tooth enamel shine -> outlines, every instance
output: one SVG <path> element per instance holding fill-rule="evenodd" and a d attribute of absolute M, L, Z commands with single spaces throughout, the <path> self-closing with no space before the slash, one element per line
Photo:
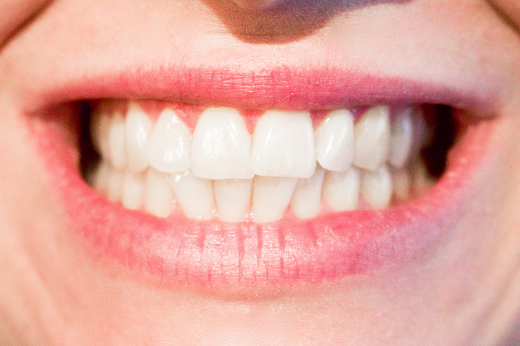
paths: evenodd
<path fill-rule="evenodd" d="M 191 139 L 191 132 L 187 127 L 178 117 L 174 110 L 166 108 L 160 115 L 156 123 L 148 144 L 148 159 L 150 165 L 159 171 L 168 173 L 183 172 L 190 169 Z"/>
<path fill-rule="evenodd" d="M 374 171 L 386 161 L 389 149 L 390 133 L 390 119 L 389 121 L 390 109 L 388 106 L 376 106 L 369 109 L 355 125 L 354 132 L 355 144 L 354 165 L 364 169 Z"/>
<path fill-rule="evenodd" d="M 354 156 L 354 117 L 350 111 L 346 110 L 338 110 L 330 113 L 323 121 L 321 125 L 316 132 L 316 146 L 317 158 L 322 167 L 328 170 L 339 172 L 344 172 L 351 166 Z"/>
<path fill-rule="evenodd" d="M 430 189 L 433 182 L 418 154 L 425 139 L 425 124 L 421 108 L 410 106 L 391 109 L 387 106 L 370 107 L 354 124 L 354 113 L 347 109 L 329 111 L 314 132 L 310 112 L 267 111 L 258 118 L 252 135 L 239 111 L 233 108 L 209 107 L 202 112 L 192 132 L 179 117 L 174 107 L 164 107 L 155 123 L 139 103 L 131 101 L 126 106 L 126 118 L 119 112 L 124 107 L 103 106 L 94 112 L 91 127 L 94 146 L 101 153 L 102 161 L 89 180 L 93 187 L 114 203 L 120 203 L 127 209 L 141 210 L 164 219 L 179 209 L 189 219 L 208 220 L 217 217 L 224 222 L 251 222 L 264 223 L 280 220 L 287 213 L 301 219 L 309 219 L 330 211 L 341 212 L 364 208 L 380 209 L 388 207 L 392 200 L 402 204 Z"/>
<path fill-rule="evenodd" d="M 191 155 L 191 170 L 194 175 L 198 177 L 215 180 L 224 179 L 251 179 L 254 175 L 249 163 L 251 142 L 251 137 L 239 112 L 234 108 L 209 108 L 202 113 L 193 134 L 192 150 Z"/>
<path fill-rule="evenodd" d="M 312 123 L 308 112 L 294 112 L 268 111 L 259 119 L 254 132 L 251 154 L 251 167 L 254 173 L 261 176 L 285 177 L 308 178 L 314 173 L 316 163 L 314 133 Z"/>

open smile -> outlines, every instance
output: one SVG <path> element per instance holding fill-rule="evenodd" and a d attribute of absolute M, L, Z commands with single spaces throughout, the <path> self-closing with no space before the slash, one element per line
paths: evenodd
<path fill-rule="evenodd" d="M 25 98 L 14 101 L 32 130 L 51 186 L 74 231 L 95 258 L 111 259 L 111 263 L 163 285 L 184 285 L 217 290 L 273 290 L 339 279 L 354 274 L 375 272 L 386 266 L 405 265 L 430 252 L 464 216 L 476 192 L 483 183 L 480 172 L 490 159 L 501 100 L 505 97 L 492 75 L 473 68 L 474 74 L 456 73 L 430 59 L 431 68 L 423 70 L 408 69 L 398 64 L 385 66 L 374 57 L 355 57 L 340 63 L 319 51 L 303 65 L 293 54 L 299 46 L 306 47 L 306 40 L 284 46 L 249 47 L 245 42 L 229 49 L 234 55 L 234 63 L 221 65 L 211 63 L 197 67 L 179 59 L 179 63 L 136 55 L 135 60 L 109 66 L 89 60 L 78 71 L 64 66 L 61 74 L 37 83 L 35 89 L 19 93 Z M 266 57 L 280 49 L 287 50 L 283 63 L 267 60 L 259 64 L 239 64 L 251 54 Z M 425 147 L 438 152 L 435 165 L 420 153 Z M 437 167 L 435 174 L 427 173 L 427 167 Z M 327 54 L 344 54 L 338 49 Z"/>
<path fill-rule="evenodd" d="M 129 269 L 170 285 L 186 284 L 204 288 L 269 290 L 336 279 L 348 275 L 373 271 L 386 265 L 404 264 L 420 256 L 458 221 L 470 201 L 480 165 L 486 160 L 494 119 L 479 120 L 469 112 L 435 105 L 411 106 L 392 98 L 387 100 L 392 106 L 358 105 L 337 110 L 299 111 L 240 111 L 234 108 L 183 104 L 159 101 L 99 101 L 65 104 L 30 119 L 44 157 L 59 198 L 78 232 L 95 254 L 110 258 Z M 456 120 L 458 132 L 455 146 L 443 154 L 447 165 L 437 182 L 427 172 L 419 152 L 428 138 L 426 123 L 433 124 L 440 119 Z M 83 169 L 83 174 L 95 190 L 82 179 L 81 156 L 92 158 L 84 148 L 96 147 L 102 159 L 94 170 Z M 456 126 L 445 121 L 428 142 L 444 145 Z M 80 132 L 88 132 L 90 126 L 93 143 L 79 145 Z M 71 119 L 81 119 L 84 128 L 79 130 Z M 479 100 L 467 99 L 466 104 L 477 104 Z M 71 132 L 76 144 L 69 142 Z"/>

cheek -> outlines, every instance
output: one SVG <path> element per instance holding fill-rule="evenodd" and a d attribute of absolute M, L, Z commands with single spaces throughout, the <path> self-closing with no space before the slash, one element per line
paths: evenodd
<path fill-rule="evenodd" d="M 516 0 L 495 0 L 491 2 L 497 9 L 508 17 L 518 28 L 520 25 L 520 3 Z"/>

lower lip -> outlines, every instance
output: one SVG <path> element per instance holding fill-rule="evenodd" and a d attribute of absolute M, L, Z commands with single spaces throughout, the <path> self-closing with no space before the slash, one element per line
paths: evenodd
<path fill-rule="evenodd" d="M 286 220 L 265 224 L 243 223 L 225 223 L 217 221 L 196 221 L 177 216 L 162 219 L 137 211 L 131 211 L 110 202 L 90 188 L 82 179 L 78 170 L 78 152 L 58 127 L 40 117 L 30 117 L 29 124 L 35 135 L 49 178 L 60 204 L 67 214 L 73 231 L 80 235 L 93 258 L 108 258 L 121 269 L 167 286 L 192 286 L 199 289 L 222 290 L 264 290 L 271 291 L 308 284 L 312 285 L 357 274 L 375 272 L 387 265 L 407 265 L 416 259 L 441 237 L 449 232 L 465 212 L 475 188 L 479 170 L 489 152 L 489 145 L 493 127 L 491 121 L 483 121 L 467 130 L 463 137 L 451 153 L 448 168 L 441 180 L 424 196 L 408 204 L 381 211 L 360 211 L 337 213 L 310 220 Z"/>

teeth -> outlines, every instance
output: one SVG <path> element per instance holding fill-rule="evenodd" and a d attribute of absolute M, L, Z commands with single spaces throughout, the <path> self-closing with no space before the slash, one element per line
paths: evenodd
<path fill-rule="evenodd" d="M 325 172 L 321 167 L 317 166 L 315 172 L 310 178 L 300 179 L 299 178 L 291 200 L 290 204 L 293 211 L 297 217 L 302 219 L 311 218 L 319 214 L 321 205 L 321 197 L 323 181 Z"/>
<path fill-rule="evenodd" d="M 410 188 L 411 184 L 410 173 L 406 170 L 398 170 L 392 173 L 392 181 L 393 191 L 394 195 L 398 201 L 403 202 L 410 200 L 411 196 Z"/>
<path fill-rule="evenodd" d="M 147 157 L 148 143 L 152 129 L 152 124 L 146 113 L 134 102 L 129 102 L 126 118 L 125 131 L 126 147 L 127 163 L 128 169 L 132 172 L 137 173 L 142 171 L 148 167 L 148 155 Z"/>
<path fill-rule="evenodd" d="M 121 171 L 116 169 L 112 169 L 109 175 L 108 181 L 107 192 L 107 197 L 110 201 L 115 202 L 120 201 L 122 193 L 124 180 L 124 175 Z"/>
<path fill-rule="evenodd" d="M 418 159 L 413 165 L 411 173 L 413 178 L 413 187 L 415 195 L 423 195 L 435 185 L 433 178 L 431 177 L 425 164 L 422 160 Z"/>
<path fill-rule="evenodd" d="M 231 108 L 207 108 L 200 116 L 192 135 L 190 130 L 172 109 L 165 107 L 154 126 L 149 116 L 136 102 L 128 102 L 126 117 L 117 112 L 109 113 L 102 107 L 92 115 L 91 130 L 94 147 L 101 153 L 102 160 L 97 170 L 89 179 L 93 187 L 113 202 L 120 202 L 126 209 L 143 210 L 158 217 L 168 217 L 176 208 L 182 210 L 187 218 L 205 220 L 216 217 L 225 222 L 253 221 L 263 223 L 282 219 L 289 206 L 298 219 L 309 219 L 328 211 L 322 207 L 322 198 L 333 211 L 345 211 L 368 207 L 376 209 L 387 208 L 391 202 L 403 203 L 426 192 L 435 184 L 418 154 L 426 140 L 426 127 L 421 108 L 409 106 L 393 110 L 394 120 L 390 123 L 390 108 L 386 106 L 371 107 L 354 125 L 354 116 L 349 110 L 343 109 L 330 112 L 314 133 L 309 112 L 266 111 L 258 120 L 252 137 L 239 111 Z"/>
<path fill-rule="evenodd" d="M 197 219 L 210 219 L 213 215 L 214 205 L 213 188 L 211 180 L 196 177 L 189 171 L 185 171 L 187 172 L 172 174 L 170 178 L 170 183 L 178 202 L 184 213 L 188 218 Z"/>
<path fill-rule="evenodd" d="M 374 171 L 386 161 L 388 153 L 390 137 L 390 123 L 389 118 L 390 108 L 387 106 L 376 106 L 369 109 L 355 125 L 354 130 L 355 146 L 354 165 L 364 169 Z"/>
<path fill-rule="evenodd" d="M 259 223 L 274 221 L 281 219 L 290 202 L 292 194 L 296 186 L 297 178 L 259 176 L 255 176 L 254 181 L 254 188 L 252 202 L 252 212 L 254 221 Z"/>
<path fill-rule="evenodd" d="M 144 197 L 145 185 L 144 174 L 136 174 L 129 172 L 127 172 L 124 177 L 124 180 L 122 190 L 121 203 L 125 208 L 135 210 L 140 209 L 143 203 Z"/>
<path fill-rule="evenodd" d="M 94 189 L 103 194 L 106 194 L 108 187 L 111 170 L 109 164 L 108 164 L 104 161 L 102 161 L 97 170 L 92 178 L 92 184 L 94 188 Z"/>
<path fill-rule="evenodd" d="M 323 196 L 327 202 L 334 211 L 341 211 L 354 210 L 357 208 L 358 204 L 360 185 L 360 172 L 355 168 L 351 168 L 344 172 L 337 172 L 327 171 L 324 182 L 323 189 Z"/>
<path fill-rule="evenodd" d="M 251 203 L 252 179 L 228 179 L 224 180 L 214 180 L 214 190 L 218 213 L 220 220 L 230 222 L 238 222 L 243 220 L 249 210 Z"/>
<path fill-rule="evenodd" d="M 251 167 L 254 173 L 261 176 L 290 177 L 308 178 L 313 174 L 316 164 L 314 137 L 312 123 L 308 112 L 292 112 L 268 111 L 259 119 L 254 132 L 251 154 Z"/>
<path fill-rule="evenodd" d="M 125 121 L 123 117 L 120 113 L 115 113 L 112 117 L 108 133 L 108 144 L 109 158 L 111 162 L 113 167 L 117 169 L 121 169 L 125 167 L 126 163 L 125 140 Z"/>
<path fill-rule="evenodd" d="M 170 174 L 160 172 L 153 168 L 149 168 L 146 173 L 145 182 L 144 209 L 148 212 L 159 217 L 165 217 L 169 215 L 175 206 L 175 197 L 171 188 L 169 178 L 170 180 Z"/>
<path fill-rule="evenodd" d="M 168 173 L 183 172 L 189 170 L 190 166 L 191 138 L 191 133 L 185 124 L 181 121 L 173 110 L 167 108 L 160 114 L 149 141 L 148 148 L 148 159 L 150 165 L 159 171 Z"/>
<path fill-rule="evenodd" d="M 344 172 L 351 166 L 354 156 L 354 118 L 351 112 L 347 110 L 338 110 L 330 113 L 324 120 L 316 132 L 316 145 L 317 159 L 323 168 L 333 171 L 340 172 Z"/>
<path fill-rule="evenodd" d="M 391 124 L 391 134 L 388 158 L 388 162 L 395 167 L 402 168 L 406 163 L 411 149 L 413 136 L 412 135 L 412 115 L 413 107 L 408 107 L 403 110 Z"/>
<path fill-rule="evenodd" d="M 390 173 L 386 165 L 379 168 L 375 171 L 364 171 L 361 176 L 360 189 L 361 195 L 370 206 L 375 209 L 383 209 L 389 206 L 392 194 L 392 181 Z"/>
<path fill-rule="evenodd" d="M 251 136 L 248 131 L 240 114 L 237 110 L 230 108 L 209 108 L 201 114 L 193 134 L 193 138 L 191 158 L 191 171 L 195 176 L 208 179 L 251 179 L 254 175 L 249 163 L 249 158 L 251 142 Z"/>

